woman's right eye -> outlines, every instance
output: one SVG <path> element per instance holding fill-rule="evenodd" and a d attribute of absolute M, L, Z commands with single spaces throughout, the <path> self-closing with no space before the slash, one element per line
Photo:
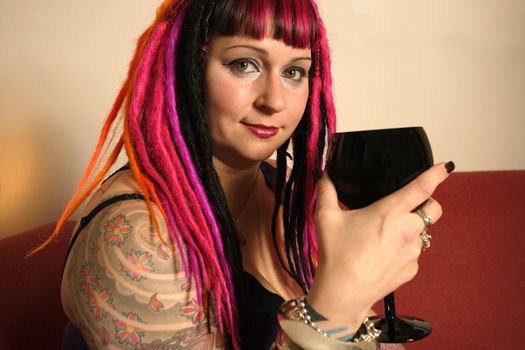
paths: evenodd
<path fill-rule="evenodd" d="M 251 60 L 247 59 L 240 59 L 232 62 L 227 65 L 234 71 L 240 73 L 250 73 L 259 72 L 259 69 L 256 63 Z"/>

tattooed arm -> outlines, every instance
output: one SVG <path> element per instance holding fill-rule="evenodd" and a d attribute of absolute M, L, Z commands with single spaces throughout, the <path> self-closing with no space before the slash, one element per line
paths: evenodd
<path fill-rule="evenodd" d="M 211 324 L 211 332 L 208 332 L 205 314 L 197 302 L 195 290 L 186 278 L 182 269 L 180 252 L 176 247 L 172 249 L 161 243 L 156 232 L 150 229 L 149 213 L 143 200 L 129 200 L 112 204 L 96 215 L 87 227 L 83 229 L 73 247 L 67 262 L 62 282 L 62 302 L 69 319 L 81 330 L 84 338 L 90 349 L 116 348 L 121 349 L 216 349 L 223 348 L 222 340 L 213 320 Z M 165 223 L 161 223 L 161 234 L 165 241 L 169 242 Z M 158 219 L 163 217 L 158 213 Z"/>

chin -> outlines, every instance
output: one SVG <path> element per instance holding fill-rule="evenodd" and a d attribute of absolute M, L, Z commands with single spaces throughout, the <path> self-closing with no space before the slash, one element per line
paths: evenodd
<path fill-rule="evenodd" d="M 272 145 L 271 147 L 262 147 L 258 149 L 256 149 L 249 155 L 247 156 L 251 159 L 256 160 L 260 162 L 266 160 L 271 157 L 284 142 L 285 141 L 273 144 Z"/>
<path fill-rule="evenodd" d="M 251 154 L 246 154 L 244 155 L 244 159 L 249 162 L 261 162 L 266 160 L 272 156 L 274 154 L 275 150 L 270 151 L 260 152 L 255 152 Z"/>
<path fill-rule="evenodd" d="M 214 153 L 214 156 L 224 164 L 228 164 L 234 167 L 243 168 L 241 167 L 251 166 L 255 163 L 259 163 L 266 160 L 271 157 L 274 152 L 276 148 L 254 149 L 245 149 L 238 150 L 240 149 L 227 149 Z"/>

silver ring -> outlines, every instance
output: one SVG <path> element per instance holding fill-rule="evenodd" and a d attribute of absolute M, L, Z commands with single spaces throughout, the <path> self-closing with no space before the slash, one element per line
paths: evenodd
<path fill-rule="evenodd" d="M 426 230 L 422 232 L 421 231 L 420 236 L 422 240 L 422 250 L 424 251 L 430 248 L 431 243 L 430 242 L 432 236 L 428 234 L 428 233 Z"/>
<path fill-rule="evenodd" d="M 419 215 L 423 220 L 425 224 L 425 229 L 424 231 L 428 230 L 433 224 L 433 222 L 432 218 L 428 212 L 423 209 L 417 209 L 415 213 Z"/>

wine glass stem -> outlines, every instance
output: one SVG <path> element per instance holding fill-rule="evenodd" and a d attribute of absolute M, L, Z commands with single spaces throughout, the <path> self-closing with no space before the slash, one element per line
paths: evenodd
<path fill-rule="evenodd" d="M 395 304 L 394 298 L 394 294 L 393 292 L 389 294 L 384 298 L 384 303 L 385 317 L 387 320 L 391 320 L 395 318 L 396 317 Z"/>

